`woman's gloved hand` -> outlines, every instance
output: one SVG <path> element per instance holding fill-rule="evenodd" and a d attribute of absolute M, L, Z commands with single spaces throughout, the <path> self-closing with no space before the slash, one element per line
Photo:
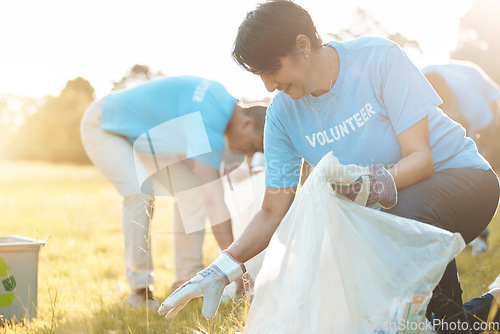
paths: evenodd
<path fill-rule="evenodd" d="M 386 168 L 377 166 L 369 166 L 370 172 L 368 176 L 370 184 L 368 200 L 367 201 L 366 206 L 370 206 L 376 204 L 380 205 L 383 209 L 389 209 L 395 206 L 397 202 L 397 190 L 395 182 L 391 174 Z M 361 190 L 363 182 L 363 177 L 360 177 L 352 183 L 346 184 L 340 184 L 332 183 L 333 189 L 338 193 L 353 201 Z"/>
<path fill-rule="evenodd" d="M 206 319 L 212 319 L 215 315 L 219 306 L 222 294 L 226 286 L 247 271 L 245 266 L 236 260 L 228 252 L 223 252 L 214 262 L 180 287 L 173 292 L 159 307 L 158 312 L 161 315 L 165 315 L 166 319 L 172 319 L 191 299 L 203 296 L 203 302 L 202 313 Z"/>

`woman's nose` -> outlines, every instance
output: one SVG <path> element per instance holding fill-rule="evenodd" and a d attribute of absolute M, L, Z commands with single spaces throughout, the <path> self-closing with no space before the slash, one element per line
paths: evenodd
<path fill-rule="evenodd" d="M 269 92 L 273 92 L 278 87 L 278 83 L 273 79 L 270 77 L 266 75 L 260 75 L 260 77 L 264 84 L 266 88 Z"/>

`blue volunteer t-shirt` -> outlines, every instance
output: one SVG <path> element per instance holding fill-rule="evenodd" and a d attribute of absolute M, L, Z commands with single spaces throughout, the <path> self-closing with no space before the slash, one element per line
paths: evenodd
<path fill-rule="evenodd" d="M 157 155 L 184 154 L 188 157 L 195 157 L 209 151 L 213 152 L 222 151 L 225 147 L 224 133 L 235 106 L 236 99 L 230 95 L 222 85 L 214 81 L 192 76 L 179 76 L 152 80 L 132 88 L 112 93 L 105 98 L 102 114 L 102 129 L 124 136 L 132 143 L 137 142 L 142 138 L 147 138 L 150 143 L 146 142 L 143 146 L 152 145 Z"/>
<path fill-rule="evenodd" d="M 427 116 L 429 120 L 431 149 L 434 161 L 434 170 L 469 167 L 489 170 L 489 165 L 479 154 L 473 141 L 465 136 L 465 129 L 449 118 L 437 107 L 442 101 L 422 74 L 394 42 L 378 38 L 366 37 L 342 43 L 332 42 L 328 44 L 337 50 L 340 60 L 340 71 L 336 82 L 330 92 L 318 97 L 310 95 L 295 101 L 281 91 L 277 92 L 267 112 L 264 139 L 264 150 L 266 158 L 266 187 L 284 188 L 297 186 L 299 180 L 302 158 L 314 167 L 325 154 L 332 151 L 342 164 L 354 164 L 364 166 L 375 164 L 390 167 L 402 158 L 397 136 Z"/>

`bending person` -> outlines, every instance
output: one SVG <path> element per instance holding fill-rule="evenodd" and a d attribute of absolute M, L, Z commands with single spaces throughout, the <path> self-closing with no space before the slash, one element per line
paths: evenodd
<path fill-rule="evenodd" d="M 244 270 L 243 263 L 266 248 L 273 234 L 293 202 L 303 159 L 313 166 L 328 152 L 333 151 L 340 163 L 369 166 L 372 172 L 370 184 L 382 185 L 372 187 L 368 205 L 377 203 L 387 212 L 460 233 L 469 243 L 488 225 L 496 210 L 500 191 L 497 177 L 486 160 L 480 156 L 473 141 L 465 136 L 463 128 L 444 115 L 438 108 L 442 101 L 422 74 L 394 42 L 378 38 L 362 38 L 343 43 L 333 42 L 323 44 L 307 11 L 290 1 L 268 1 L 249 13 L 239 28 L 232 57 L 245 69 L 259 76 L 270 92 L 278 90 L 267 112 L 264 139 L 264 151 L 266 159 L 266 191 L 262 207 L 239 238 L 215 262 L 168 298 L 158 311 L 171 319 L 191 296 L 204 295 L 203 315 L 211 318 L 217 309 L 219 292 L 227 282 L 239 276 Z M 449 322 L 468 320 L 461 299 L 462 294 L 454 260 L 434 291 L 428 310 L 430 316 Z M 362 181 L 358 180 L 352 187 L 336 187 L 339 192 L 349 198 L 355 197 Z"/>
<path fill-rule="evenodd" d="M 132 306 L 157 305 L 152 295 L 153 267 L 151 255 L 150 222 L 153 216 L 154 190 L 139 183 L 134 157 L 134 144 L 143 134 L 147 133 L 150 144 L 159 151 L 157 144 L 167 142 L 154 159 L 172 158 L 176 159 L 174 181 L 187 183 L 179 186 L 185 188 L 198 179 L 195 186 L 210 183 L 201 194 L 198 192 L 183 200 L 189 203 L 181 209 L 174 203 L 175 288 L 202 269 L 202 247 L 206 216 L 210 219 L 215 238 L 223 250 L 233 242 L 230 220 L 222 222 L 218 217 L 229 217 L 224 201 L 223 188 L 209 182 L 218 178 L 218 160 L 213 167 L 203 159 L 179 159 L 179 157 L 193 156 L 196 151 L 207 147 L 215 155 L 224 150 L 228 140 L 228 147 L 242 152 L 250 156 L 262 149 L 262 129 L 257 129 L 256 124 L 263 124 L 266 107 L 258 106 L 244 108 L 219 83 L 198 77 L 182 76 L 156 79 L 127 90 L 115 92 L 92 103 L 86 112 L 81 123 L 82 142 L 90 159 L 113 184 L 123 198 L 122 223 L 126 275 L 131 291 L 129 302 Z M 155 131 L 159 138 L 153 138 L 153 129 L 164 124 L 176 124 L 169 132 Z M 193 233 L 185 233 L 194 226 L 202 227 Z M 201 124 L 191 121 L 199 119 Z"/>

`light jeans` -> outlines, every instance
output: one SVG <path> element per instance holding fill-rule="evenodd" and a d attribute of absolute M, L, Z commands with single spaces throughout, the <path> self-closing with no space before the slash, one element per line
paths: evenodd
<path fill-rule="evenodd" d="M 153 215 L 154 197 L 142 192 L 137 178 L 132 144 L 124 137 L 101 129 L 102 109 L 104 98 L 92 102 L 82 118 L 80 131 L 83 145 L 90 160 L 112 183 L 123 198 L 122 221 L 122 228 L 124 239 L 124 259 L 126 273 L 130 289 L 134 290 L 146 287 L 154 283 L 153 276 L 153 265 L 151 253 L 150 223 Z M 202 247 L 204 235 L 204 230 L 188 234 L 184 233 L 184 227 L 177 207 L 174 203 L 174 236 L 175 270 L 176 282 L 183 282 L 193 277 L 196 273 L 204 268 L 202 261 Z M 198 194 L 194 194 L 188 211 L 183 208 L 183 218 L 195 222 L 204 222 L 206 218 L 204 199 Z M 194 178 L 194 174 L 190 168 L 186 166 L 180 173 L 184 173 L 183 177 Z"/>

